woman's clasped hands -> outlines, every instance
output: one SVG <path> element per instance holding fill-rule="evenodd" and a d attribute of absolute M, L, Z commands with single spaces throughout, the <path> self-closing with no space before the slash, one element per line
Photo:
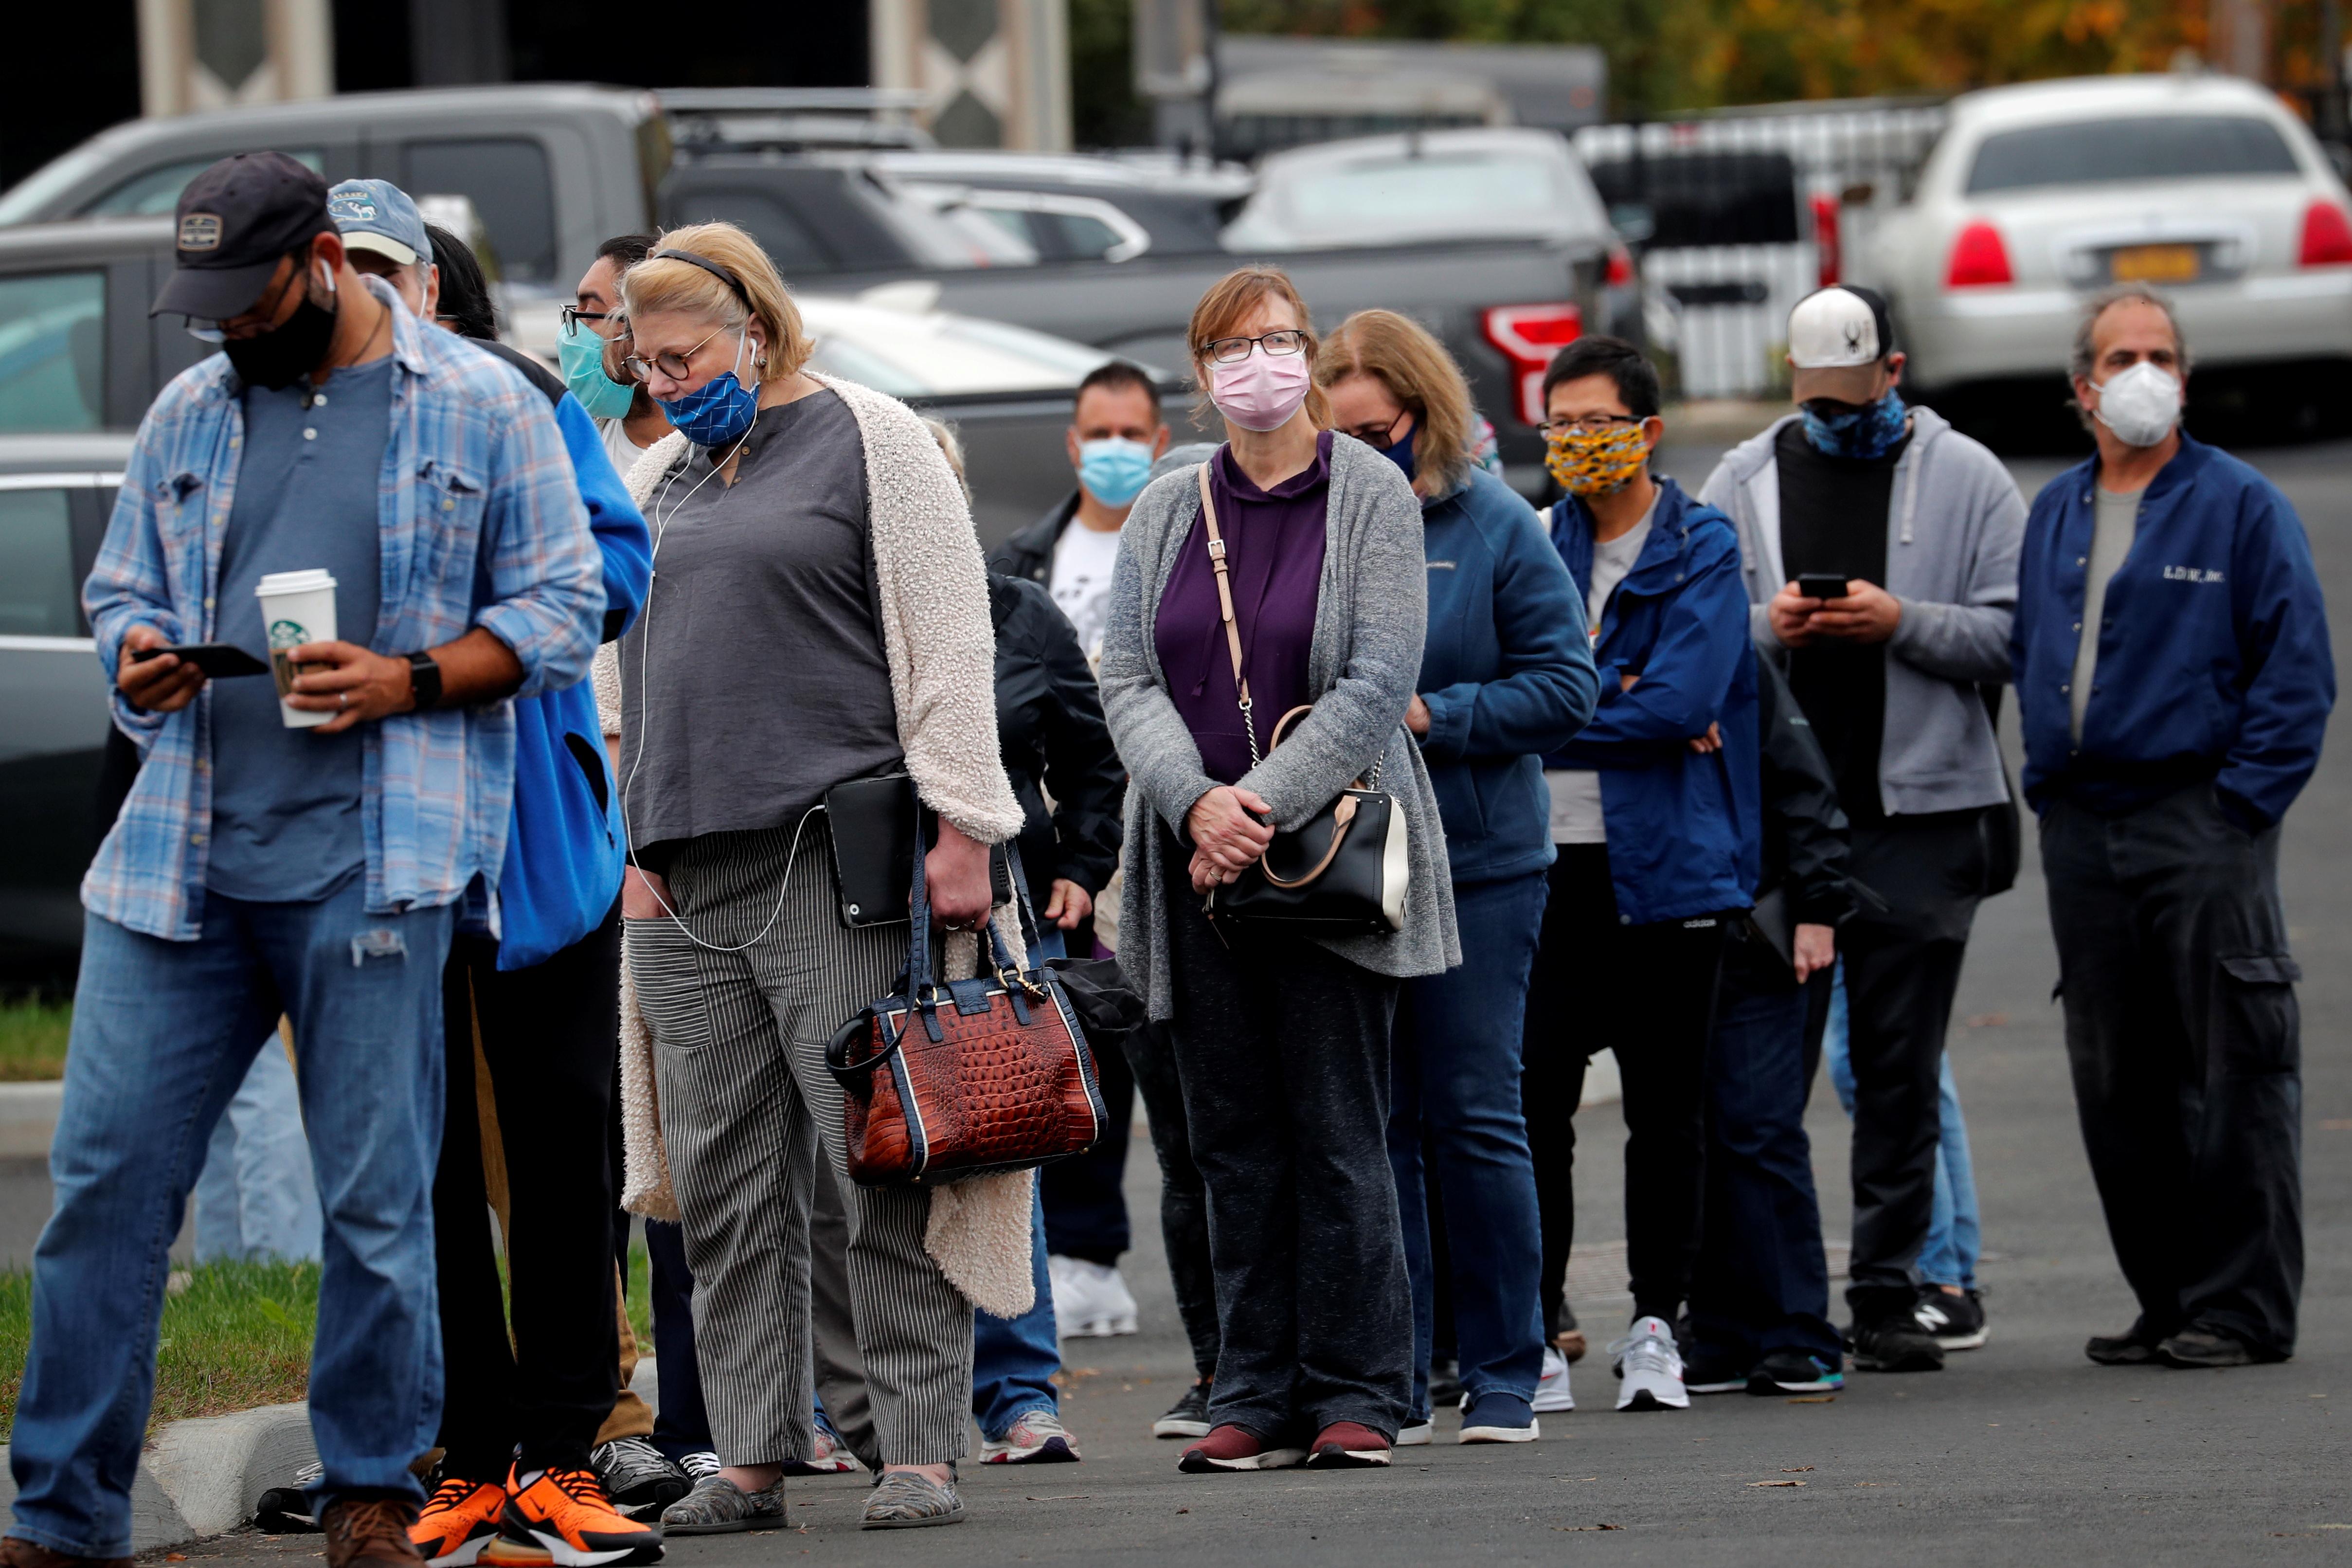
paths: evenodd
<path fill-rule="evenodd" d="M 1274 829 L 1258 817 L 1271 815 L 1272 806 L 1255 792 L 1231 785 L 1220 785 L 1202 795 L 1187 815 L 1187 829 L 1196 847 L 1190 867 L 1192 890 L 1204 894 L 1216 886 L 1230 884 L 1262 856 L 1274 837 Z"/>

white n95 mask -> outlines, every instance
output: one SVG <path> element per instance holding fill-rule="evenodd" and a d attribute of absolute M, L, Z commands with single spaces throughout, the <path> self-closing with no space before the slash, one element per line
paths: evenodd
<path fill-rule="evenodd" d="M 2183 390 L 2179 377 L 2153 363 L 2143 360 L 2113 375 L 2103 384 L 2093 383 L 2100 396 L 2094 416 L 2127 446 L 2149 448 L 2162 442 L 2178 422 L 2181 411 Z"/>

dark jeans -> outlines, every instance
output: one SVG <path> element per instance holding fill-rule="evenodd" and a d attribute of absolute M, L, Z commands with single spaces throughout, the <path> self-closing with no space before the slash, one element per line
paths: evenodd
<path fill-rule="evenodd" d="M 1178 1310 L 1191 1346 L 1197 1375 L 1213 1376 L 1218 1361 L 1219 1335 L 1215 1285 L 1210 1252 L 1207 1197 L 1201 1173 L 1193 1158 L 1172 1037 L 1165 1023 L 1152 1023 L 1129 1036 L 1125 1050 L 1135 1083 L 1145 1105 L 1151 1142 L 1161 1173 L 1160 1215 L 1165 1251 Z"/>
<path fill-rule="evenodd" d="M 1108 1117 L 1104 1136 L 1088 1152 L 1043 1168 L 1041 1195 L 1049 1252 L 1112 1267 L 1131 1246 L 1131 1229 L 1123 1188 L 1137 1083 L 1123 1053 L 1115 1051 L 1097 1054 L 1100 1087 Z"/>
<path fill-rule="evenodd" d="M 1809 990 L 1831 984 L 1831 971 L 1801 988 L 1780 956 L 1740 924 L 1727 947 L 1707 1078 L 1707 1142 L 1701 1252 L 1690 1295 L 1695 1343 L 1685 1350 L 1711 1371 L 1744 1372 L 1766 1355 L 1784 1349 L 1812 1352 L 1834 1367 L 1841 1361 L 1842 1340 L 1828 1320 L 1828 1278 L 1804 1113 L 1803 1042 Z"/>
<path fill-rule="evenodd" d="M 2299 1010 L 2277 878 L 2278 828 L 2250 836 L 2221 815 L 2210 784 L 2198 784 L 2123 816 L 2101 817 L 2061 801 L 2042 818 L 2042 847 L 2052 921 L 2060 954 L 2067 1044 L 2083 1134 L 2117 1259 L 2141 1306 L 2140 1331 L 2159 1336 L 2189 1325 L 2240 1338 L 2260 1355 L 2284 1357 L 2294 1352 L 2305 1253 L 2301 1224 Z"/>
<path fill-rule="evenodd" d="M 614 1197 L 607 1137 L 618 1036 L 619 912 L 617 900 L 598 930 L 534 967 L 499 973 L 492 940 L 458 936 L 445 969 L 443 1005 L 447 1052 L 446 1126 L 434 1187 L 435 1232 L 446 1389 L 440 1438 L 452 1476 L 500 1481 L 518 1458 L 522 1469 L 585 1468 L 592 1441 L 614 1407 L 618 1349 L 613 1262 Z M 483 1136 L 478 1113 L 478 1071 L 488 1070 L 510 1202 L 507 1299 L 503 1301 L 485 1194 Z"/>
<path fill-rule="evenodd" d="M 656 1352 L 658 1403 L 653 1441 L 669 1458 L 677 1461 L 689 1452 L 712 1450 L 714 1446 L 705 1408 L 697 1360 L 691 1305 L 693 1278 L 685 1258 L 682 1229 L 678 1223 L 649 1219 L 644 1224 L 650 1278 L 649 1296 Z"/>
<path fill-rule="evenodd" d="M 1504 880 L 1454 887 L 1454 898 L 1464 963 L 1444 973 L 1404 983 L 1395 1026 L 1388 1152 L 1397 1187 L 1416 1331 L 1413 1411 L 1427 1414 L 1436 1279 L 1423 1161 L 1426 1139 L 1439 1206 L 1444 1212 L 1454 1336 L 1463 1387 L 1473 1400 L 1494 1390 L 1532 1399 L 1541 1370 L 1543 1323 L 1538 1300 L 1540 1236 L 1537 1195 L 1519 1099 L 1521 1028 L 1547 889 L 1545 874 L 1539 870 Z"/>
<path fill-rule="evenodd" d="M 1853 831 L 1852 875 L 1884 900 L 1884 910 L 1865 903 L 1840 931 L 1849 1008 L 1849 1043 L 1855 1089 L 1852 1153 L 1853 1247 L 1847 1298 L 1858 1323 L 1891 1317 L 1908 1320 L 1916 1300 L 1917 1259 L 1930 1227 L 1940 1130 L 1940 1074 L 1946 1037 L 1969 932 L 1989 868 L 1983 810 L 1964 810 L 1856 824 Z"/>
<path fill-rule="evenodd" d="M 1385 1153 L 1391 1031 L 1398 985 L 1272 923 L 1223 934 L 1207 922 L 1182 871 L 1187 858 L 1171 838 L 1164 842 L 1175 1012 L 1172 1031 L 1192 1149 L 1205 1184 L 1221 1343 L 1210 1412 L 1213 1423 L 1238 1425 L 1269 1441 L 1301 1442 L 1335 1422 L 1357 1422 L 1392 1439 L 1412 1397 L 1412 1321 L 1394 1183 Z"/>
<path fill-rule="evenodd" d="M 1689 1288 L 1698 1247 L 1704 1155 L 1705 1066 L 1726 929 L 1731 916 L 1713 915 L 1634 926 L 1620 923 L 1604 845 L 1563 845 L 1551 870 L 1536 971 L 1547 988 L 1530 998 L 1523 1032 L 1522 1104 L 1535 1111 L 1528 1127 L 1543 1229 L 1540 1298 L 1547 1336 L 1558 1332 L 1574 1219 L 1572 1120 L 1589 1057 L 1603 1047 L 1614 1049 L 1621 1073 L 1626 1125 L 1626 1231 L 1635 1314 L 1675 1321 Z"/>

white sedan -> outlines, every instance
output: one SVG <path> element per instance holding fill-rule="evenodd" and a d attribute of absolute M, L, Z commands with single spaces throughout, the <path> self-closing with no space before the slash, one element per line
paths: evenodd
<path fill-rule="evenodd" d="M 1856 278 L 1888 291 L 1912 383 L 1933 394 L 1979 382 L 2064 373 L 2081 298 L 2114 281 L 2158 284 L 2174 300 L 2197 363 L 2231 365 L 2352 356 L 2352 199 L 2313 136 L 2270 92 L 2235 78 L 2182 73 L 2074 79 L 1990 89 L 1955 99 L 1947 130 L 1922 166 L 1912 199 L 1882 222 Z"/>

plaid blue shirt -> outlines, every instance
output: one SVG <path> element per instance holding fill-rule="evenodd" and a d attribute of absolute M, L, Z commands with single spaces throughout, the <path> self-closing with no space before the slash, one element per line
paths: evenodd
<path fill-rule="evenodd" d="M 379 279 L 366 285 L 394 307 L 391 430 L 379 481 L 380 603 L 373 649 L 396 655 L 440 646 L 482 626 L 515 652 L 525 672 L 519 697 L 566 688 L 585 674 L 596 645 L 604 605 L 600 557 L 549 402 L 512 368 L 447 331 L 420 324 Z M 162 393 L 143 420 L 83 600 L 110 688 L 128 630 L 148 623 L 175 644 L 214 640 L 214 600 L 243 446 L 242 384 L 221 354 L 184 371 Z M 364 726 L 363 807 L 366 909 L 379 912 L 457 902 L 478 876 L 495 886 L 509 827 L 515 742 L 511 705 L 505 702 L 395 716 Z M 134 710 L 113 689 L 113 719 L 141 746 L 145 764 L 81 886 L 86 909 L 135 931 L 178 941 L 200 936 L 212 810 L 210 689 L 171 715 Z"/>

